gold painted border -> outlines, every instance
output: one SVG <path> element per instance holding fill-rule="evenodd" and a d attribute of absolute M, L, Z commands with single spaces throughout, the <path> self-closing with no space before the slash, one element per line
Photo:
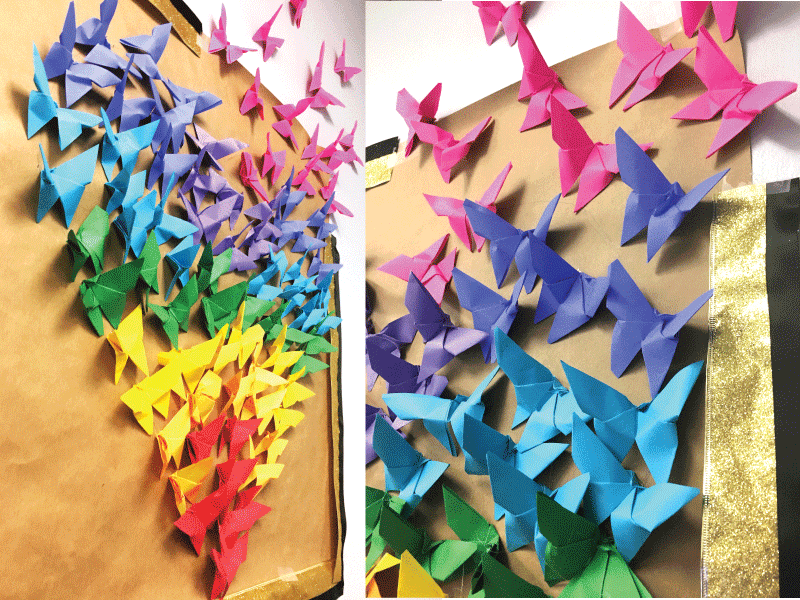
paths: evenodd
<path fill-rule="evenodd" d="M 702 522 L 701 587 L 703 597 L 779 597 L 774 421 L 770 336 L 765 267 L 766 241 L 766 185 L 753 185 L 723 192 L 715 198 L 710 251 L 710 281 L 715 293 L 709 303 L 710 338 L 707 364 L 704 487 L 704 506 Z"/>
<path fill-rule="evenodd" d="M 200 45 L 198 41 L 199 35 L 197 32 L 181 13 L 175 8 L 169 0 L 148 0 L 173 26 L 173 28 L 180 38 L 185 44 L 195 55 L 199 56 L 201 51 Z"/>

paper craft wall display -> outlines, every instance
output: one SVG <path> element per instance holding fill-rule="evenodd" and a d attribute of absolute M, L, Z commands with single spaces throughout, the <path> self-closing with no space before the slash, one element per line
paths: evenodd
<path fill-rule="evenodd" d="M 263 56 L 264 63 L 284 44 L 284 39 L 270 36 L 269 34 L 274 23 L 283 6 L 284 5 L 280 4 L 272 17 L 257 29 L 252 38 L 255 43 L 264 43 Z"/>
<path fill-rule="evenodd" d="M 585 206 L 610 184 L 615 174 L 620 173 L 617 164 L 615 145 L 593 142 L 575 117 L 555 99 L 551 104 L 552 121 L 551 125 L 552 137 L 559 147 L 559 167 L 562 196 L 567 195 L 574 184 L 580 178 L 578 193 L 574 211 L 578 211 Z M 644 150 L 650 149 L 651 144 L 639 145 Z"/>
<path fill-rule="evenodd" d="M 518 97 L 519 100 L 530 98 L 524 121 L 520 128 L 521 132 L 532 128 L 544 123 L 551 118 L 551 103 L 554 98 L 569 111 L 586 106 L 585 102 L 567 90 L 561 82 L 557 73 L 547 65 L 524 22 L 519 29 L 519 40 L 518 47 L 523 63 L 523 70 Z"/>
<path fill-rule="evenodd" d="M 517 405 L 512 425 L 512 429 L 527 420 L 527 424 L 520 442 L 533 446 L 551 439 L 560 433 L 567 435 L 572 432 L 573 414 L 585 422 L 591 417 L 582 411 L 572 392 L 563 386 L 546 367 L 527 354 L 506 334 L 499 330 L 494 332 L 498 364 L 514 386 Z"/>
<path fill-rule="evenodd" d="M 692 37 L 697 30 L 699 24 L 709 5 L 711 4 L 717 24 L 719 28 L 723 41 L 727 41 L 732 37 L 734 29 L 737 7 L 737 1 L 716 1 L 703 0 L 699 1 L 681 1 L 681 9 L 684 31 L 687 37 Z"/>
<path fill-rule="evenodd" d="M 590 480 L 589 474 L 584 474 L 571 480 L 556 490 L 551 490 L 539 484 L 494 454 L 489 452 L 487 460 L 493 498 L 498 505 L 505 511 L 506 541 L 509 551 L 514 551 L 530 543 L 534 545 L 544 572 L 546 539 L 538 527 L 536 498 L 538 493 L 544 493 L 571 512 L 577 512 L 587 490 Z"/>
<path fill-rule="evenodd" d="M 73 50 L 77 40 L 74 2 L 70 2 L 62 31 L 57 42 L 52 45 L 43 63 L 47 79 L 51 79 L 63 75 L 65 87 L 66 106 L 69 107 L 91 90 L 94 83 L 100 87 L 107 87 L 118 84 L 120 80 L 116 75 L 104 68 L 87 62 L 78 63 L 73 60 Z"/>
<path fill-rule="evenodd" d="M 561 197 L 559 194 L 551 200 L 545 208 L 535 228 L 530 230 L 518 229 L 490 210 L 469 200 L 464 200 L 464 208 L 471 227 L 479 235 L 490 241 L 489 252 L 498 288 L 502 287 L 512 262 L 516 261 L 517 268 L 527 293 L 532 291 L 537 275 L 533 265 L 533 251 L 532 238 L 545 241 L 555 209 Z"/>
<path fill-rule="evenodd" d="M 444 130 L 435 125 L 420 121 L 411 121 L 410 125 L 420 140 L 433 146 L 433 152 L 434 160 L 440 172 L 445 183 L 450 183 L 453 168 L 459 163 L 466 158 L 472 145 L 489 124 L 492 118 L 490 115 L 480 122 L 462 138 L 457 140 L 452 133 Z"/>
<path fill-rule="evenodd" d="M 496 362 L 497 356 L 494 331 L 508 332 L 516 317 L 518 310 L 518 301 L 524 281 L 522 278 L 518 279 L 511 293 L 511 297 L 507 299 L 458 269 L 454 269 L 453 274 L 460 305 L 473 314 L 473 327 L 489 335 L 480 343 L 486 364 Z"/>
<path fill-rule="evenodd" d="M 335 61 L 334 70 L 337 74 L 339 74 L 343 82 L 348 82 L 355 75 L 363 71 L 359 68 L 346 65 L 346 60 L 345 56 L 346 48 L 346 40 L 343 40 L 342 51 Z"/>
<path fill-rule="evenodd" d="M 481 382 L 469 396 L 458 395 L 453 400 L 430 395 L 402 393 L 384 394 L 383 399 L 389 409 L 401 419 L 407 422 L 412 420 L 421 419 L 426 429 L 455 457 L 458 453 L 456 442 L 462 447 L 464 442 L 464 415 L 468 415 L 482 421 L 485 409 L 482 399 L 483 394 L 498 372 L 499 367 L 495 367 Z M 448 424 L 452 427 L 452 435 Z"/>
<path fill-rule="evenodd" d="M 625 469 L 598 437 L 581 421 L 575 417 L 573 425 L 572 452 L 573 461 L 583 474 L 590 474 L 591 479 L 583 506 L 584 516 L 596 523 L 602 523 L 606 518 L 611 517 L 611 526 L 617 548 L 626 562 L 630 562 L 652 531 L 674 514 L 700 492 L 695 488 L 663 482 L 648 488 L 642 487 L 633 472 Z"/>
<path fill-rule="evenodd" d="M 73 158 L 55 167 L 50 167 L 40 143 L 39 147 L 43 163 L 39 178 L 40 186 L 36 222 L 40 222 L 44 216 L 59 200 L 64 212 L 66 227 L 70 225 L 86 186 L 92 181 L 98 152 L 99 145 L 95 145 Z"/>
<path fill-rule="evenodd" d="M 84 129 L 94 127 L 100 124 L 100 118 L 94 115 L 75 110 L 59 107 L 50 92 L 47 78 L 40 54 L 34 43 L 33 51 L 35 91 L 31 91 L 29 96 L 28 107 L 27 138 L 29 139 L 55 118 L 57 123 L 59 138 L 59 146 L 62 151 L 81 135 Z"/>
<path fill-rule="evenodd" d="M 497 32 L 499 25 L 502 24 L 504 32 L 510 47 L 516 42 L 518 33 L 522 19 L 523 8 L 520 1 L 513 2 L 510 6 L 506 7 L 501 1 L 474 1 L 472 4 L 478 8 L 479 14 L 487 44 L 491 45 Z"/>
<path fill-rule="evenodd" d="M 481 250 L 486 239 L 476 234 L 472 228 L 465 212 L 463 200 L 447 197 L 423 194 L 436 215 L 447 217 L 453 230 L 462 242 L 471 249 L 473 239 L 477 251 Z M 495 179 L 477 203 L 491 211 L 496 212 L 495 203 L 502 187 L 513 165 L 509 162 Z"/>
<path fill-rule="evenodd" d="M 428 459 L 411 447 L 405 439 L 398 433 L 384 419 L 376 419 L 373 440 L 373 446 L 377 454 L 384 463 L 386 490 L 399 491 L 399 497 L 407 502 L 412 510 L 417 507 L 423 496 L 440 477 L 449 466 L 449 464 Z"/>
<path fill-rule="evenodd" d="M 654 480 L 658 483 L 668 482 L 678 443 L 676 422 L 703 366 L 702 360 L 684 368 L 676 374 L 658 395 L 651 401 L 635 406 L 624 395 L 600 381 L 562 362 L 571 390 L 580 409 L 592 417 L 595 433 L 617 460 L 621 463 L 635 442 Z"/>
<path fill-rule="evenodd" d="M 418 102 L 412 97 L 408 91 L 404 88 L 398 92 L 396 104 L 396 110 L 405 121 L 409 129 L 409 137 L 406 143 L 405 150 L 405 156 L 408 157 L 414 148 L 419 138 L 416 132 L 412 126 L 412 122 L 417 122 L 432 123 L 435 119 L 438 108 L 441 92 L 442 84 L 438 83 L 431 90 L 422 101 Z"/>
<path fill-rule="evenodd" d="M 622 128 L 617 128 L 616 135 L 617 160 L 621 178 L 632 189 L 626 204 L 621 244 L 623 245 L 647 227 L 647 255 L 649 261 L 678 227 L 684 218 L 711 190 L 728 173 L 729 169 L 720 172 L 700 183 L 688 193 L 684 192 L 679 183 L 670 183 L 653 161 L 632 139 Z"/>
<path fill-rule="evenodd" d="M 610 94 L 609 107 L 613 106 L 632 85 L 633 89 L 623 109 L 627 110 L 648 96 L 660 85 L 667 73 L 685 58 L 694 48 L 684 48 L 673 50 L 671 42 L 662 47 L 658 42 L 625 5 L 620 3 L 617 44 L 624 55 L 614 77 Z"/>
<path fill-rule="evenodd" d="M 694 316 L 713 294 L 713 289 L 701 295 L 680 312 L 674 315 L 660 313 L 651 306 L 620 262 L 616 260 L 609 267 L 610 286 L 605 304 L 617 319 L 612 335 L 611 348 L 611 370 L 619 378 L 641 349 L 648 375 L 651 397 L 655 398 L 660 389 L 677 347 L 679 331 Z"/>
<path fill-rule="evenodd" d="M 68 233 L 67 245 L 71 256 L 73 265 L 69 281 L 74 281 L 77 274 L 86 262 L 90 259 L 96 275 L 103 272 L 105 242 L 109 229 L 108 215 L 100 206 L 95 206 L 75 233 L 71 229 Z"/>
<path fill-rule="evenodd" d="M 537 517 L 539 530 L 547 541 L 544 552 L 544 577 L 549 586 L 564 580 L 571 580 L 563 590 L 559 597 L 594 598 L 616 597 L 621 598 L 651 598 L 650 594 L 625 561 L 611 540 L 603 535 L 597 526 L 574 512 L 568 510 L 544 493 L 537 492 Z"/>
<path fill-rule="evenodd" d="M 208 53 L 216 53 L 224 50 L 226 62 L 229 64 L 239 59 L 244 53 L 254 51 L 255 49 L 242 47 L 233 45 L 228 41 L 227 34 L 227 21 L 225 5 L 222 3 L 220 17 L 217 27 L 212 27 L 208 49 Z"/>
<path fill-rule="evenodd" d="M 441 305 L 447 283 L 452 279 L 457 250 L 455 248 L 438 262 L 434 263 L 442 252 L 448 240 L 450 234 L 446 234 L 421 253 L 411 257 L 402 254 L 378 267 L 378 270 L 389 274 L 408 282 L 410 275 L 414 274 L 430 293 L 437 303 Z"/>
<path fill-rule="evenodd" d="M 796 91 L 798 84 L 784 81 L 775 81 L 759 84 L 752 83 L 745 74 L 739 73 L 705 28 L 700 26 L 694 70 L 708 90 L 671 117 L 675 119 L 698 120 L 711 120 L 722 110 L 722 117 L 720 126 L 707 154 L 707 158 L 716 152 L 750 124 L 756 116 L 770 106 Z"/>
<path fill-rule="evenodd" d="M 488 334 L 479 330 L 456 327 L 413 273 L 410 274 L 404 304 L 414 319 L 415 325 L 425 343 L 418 379 L 424 379 L 434 374 L 448 363 L 457 355 L 487 338 Z"/>

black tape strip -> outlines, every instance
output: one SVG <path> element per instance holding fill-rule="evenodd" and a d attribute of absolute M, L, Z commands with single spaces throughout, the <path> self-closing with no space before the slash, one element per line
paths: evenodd
<path fill-rule="evenodd" d="M 394 137 L 366 147 L 365 154 L 365 162 L 367 162 L 393 153 L 397 151 L 399 144 L 399 137 Z"/>
<path fill-rule="evenodd" d="M 196 15 L 183 0 L 170 0 L 171 3 L 175 8 L 187 21 L 199 34 L 202 34 L 202 24 L 200 20 Z"/>
<path fill-rule="evenodd" d="M 800 235 L 800 179 L 767 185 L 766 218 L 766 278 L 770 324 L 774 406 L 780 595 L 784 597 L 800 597 L 800 514 L 797 509 L 800 504 Z"/>

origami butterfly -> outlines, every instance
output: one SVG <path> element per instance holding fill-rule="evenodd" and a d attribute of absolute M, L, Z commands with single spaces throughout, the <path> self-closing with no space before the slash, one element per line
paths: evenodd
<path fill-rule="evenodd" d="M 474 1 L 473 5 L 477 7 L 479 11 L 479 15 L 484 31 L 487 44 L 491 45 L 497 31 L 499 25 L 502 24 L 505 35 L 510 47 L 517 41 L 518 32 L 522 19 L 522 6 L 520 1 L 516 1 L 511 5 L 507 7 L 500 1 Z"/>
<path fill-rule="evenodd" d="M 255 107 L 261 120 L 264 120 L 264 100 L 259 97 L 260 81 L 260 68 L 257 68 L 254 78 L 254 81 L 250 88 L 244 94 L 240 107 L 240 114 L 244 115 Z"/>
<path fill-rule="evenodd" d="M 736 1 L 710 1 L 681 1 L 681 7 L 685 36 L 692 37 L 697 30 L 698 26 L 710 3 L 712 6 L 716 21 L 719 27 L 723 41 L 727 41 L 732 37 L 735 24 L 737 5 Z"/>
<path fill-rule="evenodd" d="M 465 415 L 481 420 L 486 409 L 482 401 L 482 394 L 497 374 L 500 367 L 496 367 L 483 379 L 469 396 L 458 395 L 452 400 L 431 395 L 402 393 L 384 394 L 383 399 L 389 409 L 405 422 L 421 419 L 426 429 L 455 457 L 458 453 L 456 443 L 463 446 L 464 434 L 464 419 Z M 451 435 L 448 424 L 452 425 L 453 435 Z"/>
<path fill-rule="evenodd" d="M 291 128 L 294 119 L 304 112 L 313 102 L 313 98 L 310 97 L 299 100 L 296 104 L 289 104 L 273 106 L 273 110 L 282 118 L 271 125 L 283 137 L 291 141 L 294 147 L 297 148 L 298 144 Z"/>
<path fill-rule="evenodd" d="M 102 107 L 101 114 L 105 129 L 102 145 L 101 164 L 107 179 L 111 180 L 114 167 L 119 159 L 124 171 L 132 172 L 135 167 L 139 152 L 150 145 L 158 125 L 157 121 L 146 124 L 127 131 L 116 133 L 113 130 L 108 116 Z"/>
<path fill-rule="evenodd" d="M 405 148 L 405 156 L 408 157 L 415 146 L 417 141 L 420 139 L 412 126 L 412 122 L 418 122 L 431 123 L 435 120 L 435 116 L 438 108 L 441 92 L 442 84 L 440 83 L 435 85 L 422 101 L 418 102 L 412 97 L 408 91 L 404 88 L 398 92 L 396 104 L 396 110 L 405 121 L 409 129 L 409 136 Z"/>
<path fill-rule="evenodd" d="M 673 49 L 671 43 L 661 46 L 649 32 L 625 5 L 621 3 L 620 6 L 617 39 L 617 44 L 624 55 L 617 70 L 612 84 L 609 107 L 613 106 L 625 92 L 636 83 L 623 109 L 627 110 L 653 92 L 660 85 L 667 73 L 679 63 L 691 52 L 692 48 Z"/>
<path fill-rule="evenodd" d="M 270 170 L 272 170 L 271 180 L 270 181 L 272 186 L 276 185 L 285 165 L 286 159 L 286 150 L 272 152 L 269 136 L 271 135 L 267 131 L 267 148 L 263 156 L 263 160 L 261 172 L 262 178 L 266 179 Z"/>
<path fill-rule="evenodd" d="M 182 286 L 187 284 L 190 277 L 190 270 L 199 249 L 199 244 L 193 244 L 191 238 L 186 237 L 165 256 L 165 260 L 174 271 L 174 275 L 165 293 L 165 299 L 169 297 L 172 288 L 176 281 L 180 280 Z M 215 330 L 210 337 L 214 337 Z M 207 298 L 202 299 L 207 301 Z"/>
<path fill-rule="evenodd" d="M 281 4 L 270 19 L 257 29 L 252 38 L 255 43 L 264 43 L 263 60 L 266 62 L 275 52 L 279 48 L 283 45 L 285 39 L 273 37 L 269 35 L 272 26 L 282 8 Z"/>
<path fill-rule="evenodd" d="M 103 336 L 103 329 L 102 314 L 114 328 L 118 328 L 126 305 L 126 298 L 127 292 L 134 288 L 139 278 L 144 259 L 140 258 L 105 272 L 100 273 L 91 278 L 85 279 L 81 284 L 79 290 L 86 314 L 98 335 Z"/>
<path fill-rule="evenodd" d="M 583 511 L 588 519 L 599 524 L 611 516 L 611 526 L 617 548 L 626 562 L 630 562 L 652 531 L 673 515 L 700 492 L 695 488 L 663 482 L 646 489 L 639 484 L 634 473 L 623 468 L 611 452 L 589 428 L 576 417 L 573 426 L 572 451 L 573 461 L 582 473 L 589 474 L 591 478 L 583 505 Z"/>
<path fill-rule="evenodd" d="M 688 212 L 692 210 L 730 170 L 725 169 L 700 183 L 687 194 L 678 183 L 671 184 L 652 160 L 632 139 L 622 128 L 617 128 L 616 135 L 617 160 L 621 178 L 632 190 L 628 198 L 625 211 L 621 244 L 625 244 L 646 227 L 648 228 L 647 251 L 649 261 L 678 227 Z"/>
<path fill-rule="evenodd" d="M 100 206 L 95 206 L 78 229 L 76 233 L 69 230 L 67 243 L 73 263 L 70 280 L 74 281 L 78 272 L 87 261 L 91 260 L 95 273 L 99 275 L 103 270 L 105 241 L 109 231 L 108 215 Z"/>
<path fill-rule="evenodd" d="M 548 336 L 548 343 L 554 343 L 587 322 L 593 317 L 606 296 L 609 286 L 608 276 L 593 277 L 579 271 L 573 267 L 542 241 L 535 237 L 530 240 L 533 270 L 542 278 L 543 282 L 534 317 L 534 323 L 538 323 L 555 313 L 555 317 Z"/>
<path fill-rule="evenodd" d="M 571 480 L 556 490 L 551 490 L 539 484 L 515 467 L 491 452 L 487 458 L 492 493 L 495 503 L 505 511 L 506 529 L 506 541 L 509 551 L 514 551 L 533 542 L 543 570 L 547 540 L 539 530 L 537 515 L 537 494 L 542 492 L 571 512 L 577 512 L 587 490 L 590 479 L 589 474 L 584 474 Z"/>
<path fill-rule="evenodd" d="M 615 546 L 603 535 L 598 527 L 583 517 L 568 510 L 542 492 L 537 492 L 537 514 L 539 531 L 548 540 L 544 550 L 544 564 L 543 571 L 546 582 L 551 585 L 567 579 L 571 580 L 562 591 L 559 597 L 593 598 L 610 597 L 627 598 L 652 597 L 630 568 Z"/>
<path fill-rule="evenodd" d="M 407 502 L 412 510 L 418 505 L 423 496 L 440 477 L 449 466 L 449 464 L 428 459 L 418 452 L 383 419 L 376 419 L 373 440 L 374 449 L 384 463 L 386 490 L 399 490 L 399 497 Z"/>
<path fill-rule="evenodd" d="M 487 338 L 488 334 L 479 330 L 456 327 L 415 275 L 411 272 L 405 296 L 405 306 L 414 319 L 415 325 L 425 342 L 419 378 L 424 379 L 432 375 L 448 363 L 457 355 Z"/>
<path fill-rule="evenodd" d="M 486 239 L 474 233 L 464 208 L 464 201 L 459 199 L 447 197 L 423 194 L 436 215 L 448 217 L 451 227 L 459 238 L 468 248 L 472 249 L 471 239 L 474 239 L 476 250 L 480 252 Z M 502 187 L 512 167 L 512 163 L 508 163 L 485 192 L 477 204 L 486 208 L 492 212 L 496 212 L 495 203 Z"/>
<path fill-rule="evenodd" d="M 407 314 L 391 322 L 379 332 L 367 335 L 368 343 L 380 348 L 398 358 L 400 358 L 401 345 L 406 345 L 412 342 L 417 332 L 412 315 Z M 366 354 L 367 386 L 371 391 L 379 374 L 371 367 L 369 350 Z"/>
<path fill-rule="evenodd" d="M 491 117 L 487 117 L 480 122 L 461 139 L 456 140 L 452 133 L 444 130 L 435 125 L 420 121 L 411 121 L 410 125 L 420 140 L 433 146 L 433 152 L 434 160 L 442 176 L 445 183 L 450 183 L 452 169 L 467 156 L 472 145 L 489 124 Z"/>
<path fill-rule="evenodd" d="M 615 174 L 620 173 L 617 164 L 615 145 L 593 142 L 574 116 L 556 100 L 551 103 L 552 119 L 551 129 L 553 139 L 559 146 L 559 166 L 562 195 L 566 195 L 580 176 L 580 182 L 574 211 L 577 212 L 587 204 L 609 185 Z M 644 150 L 650 149 L 651 144 L 639 145 Z"/>
<path fill-rule="evenodd" d="M 100 5 L 100 18 L 92 17 L 80 25 L 76 31 L 76 42 L 83 45 L 88 45 L 104 47 L 110 46 L 106 37 L 108 28 L 113 17 L 117 6 L 117 0 L 103 0 Z"/>
<path fill-rule="evenodd" d="M 488 334 L 487 338 L 480 344 L 486 364 L 496 362 L 497 358 L 495 339 L 492 331 L 508 332 L 516 317 L 518 310 L 518 302 L 524 281 L 521 277 L 515 284 L 511 296 L 508 300 L 473 278 L 458 269 L 454 269 L 453 274 L 460 305 L 473 314 L 473 327 Z"/>
<path fill-rule="evenodd" d="M 359 68 L 351 66 L 347 66 L 345 62 L 346 40 L 343 39 L 342 53 L 335 60 L 334 71 L 340 75 L 343 82 L 347 82 L 355 75 L 363 71 Z"/>
<path fill-rule="evenodd" d="M 308 0 L 290 0 L 291 12 L 291 16 L 292 22 L 298 29 L 300 26 L 303 13 L 304 10 L 307 5 Z"/>
<path fill-rule="evenodd" d="M 436 396 L 440 395 L 446 387 L 448 382 L 446 377 L 434 374 L 427 377 L 420 377 L 421 368 L 417 365 L 411 364 L 382 347 L 380 342 L 373 339 L 366 339 L 367 352 L 371 369 L 385 380 L 388 393 L 402 392 L 426 394 Z"/>
<path fill-rule="evenodd" d="M 172 27 L 170 23 L 166 23 L 153 27 L 151 34 L 135 36 L 120 39 L 120 43 L 128 49 L 133 51 L 132 57 L 134 64 L 142 70 L 151 80 L 162 79 L 157 67 L 157 65 L 166 47 Z"/>
<path fill-rule="evenodd" d="M 447 284 L 452 278 L 457 249 L 454 249 L 437 263 L 433 263 L 441 253 L 447 242 L 450 234 L 446 234 L 421 253 L 411 257 L 402 254 L 378 267 L 378 270 L 399 278 L 407 282 L 412 272 L 418 278 L 430 293 L 437 303 L 441 304 Z"/>
<path fill-rule="evenodd" d="M 390 409 L 388 414 L 381 408 L 366 404 L 366 429 L 365 433 L 366 441 L 366 464 L 368 464 L 377 458 L 373 445 L 373 438 L 376 419 L 382 419 L 387 421 L 403 438 L 407 436 L 399 429 L 409 422 L 398 418 Z"/>
<path fill-rule="evenodd" d="M 489 251 L 498 288 L 502 287 L 511 264 L 515 261 L 527 293 L 531 292 L 535 283 L 537 274 L 533 266 L 533 249 L 531 240 L 536 239 L 544 242 L 555 210 L 561 196 L 557 195 L 547 205 L 534 229 L 524 231 L 516 228 L 492 211 L 469 200 L 464 200 L 464 208 L 471 227 L 479 235 L 490 240 Z"/>
<path fill-rule="evenodd" d="M 220 172 L 222 168 L 218 161 L 243 149 L 248 147 L 248 144 L 234 138 L 226 138 L 219 141 L 201 127 L 195 123 L 194 126 L 196 138 L 187 133 L 187 137 L 194 143 L 202 160 L 208 157 L 208 166 Z"/>
<path fill-rule="evenodd" d="M 534 446 L 553 438 L 560 433 L 567 435 L 572 431 L 573 414 L 585 422 L 591 417 L 581 410 L 572 392 L 564 387 L 547 368 L 526 353 L 501 330 L 494 332 L 498 364 L 514 386 L 517 405 L 512 425 L 512 429 L 528 419 L 521 441 L 527 445 Z"/>
<path fill-rule="evenodd" d="M 655 481 L 659 483 L 668 481 L 678 444 L 676 422 L 692 388 L 696 382 L 704 361 L 699 361 L 680 370 L 652 401 L 635 406 L 623 394 L 594 378 L 562 362 L 570 387 L 580 409 L 593 417 L 594 432 L 620 463 L 625 458 L 635 441 Z"/>
<path fill-rule="evenodd" d="M 39 147 L 43 163 L 39 178 L 40 186 L 36 222 L 40 222 L 46 213 L 60 200 L 64 212 L 66 227 L 70 225 L 86 186 L 92 181 L 99 145 L 95 145 L 73 158 L 55 167 L 50 167 L 40 143 Z"/>
<path fill-rule="evenodd" d="M 246 52 L 255 51 L 255 49 L 236 46 L 231 44 L 228 40 L 226 31 L 227 27 L 226 9 L 223 2 L 221 9 L 218 27 L 212 27 L 208 50 L 209 53 L 216 53 L 225 50 L 226 63 L 230 64 L 237 60 Z"/>
<path fill-rule="evenodd" d="M 53 44 L 44 60 L 43 64 L 47 79 L 51 79 L 64 74 L 65 82 L 66 106 L 69 107 L 91 90 L 94 83 L 100 87 L 106 87 L 118 84 L 121 80 L 112 73 L 104 68 L 97 65 L 86 63 L 78 63 L 73 60 L 72 53 L 77 40 L 77 32 L 76 28 L 74 2 L 70 2 L 62 31 L 59 37 L 59 41 Z"/>
<path fill-rule="evenodd" d="M 569 111 L 586 106 L 585 102 L 565 89 L 556 72 L 549 67 L 545 61 L 526 26 L 522 23 L 519 30 L 519 42 L 518 46 L 524 67 L 518 96 L 519 100 L 530 98 L 525 118 L 519 130 L 524 131 L 542 124 L 551 118 L 551 103 L 554 98 Z"/>
<path fill-rule="evenodd" d="M 694 316 L 713 294 L 713 290 L 704 293 L 676 315 L 661 314 L 651 306 L 620 262 L 616 260 L 609 267 L 610 286 L 605 304 L 617 319 L 612 336 L 611 347 L 611 370 L 619 378 L 641 349 L 648 375 L 651 397 L 655 398 L 660 389 L 677 347 L 680 329 Z"/>
<path fill-rule="evenodd" d="M 674 119 L 709 120 L 722 110 L 722 121 L 706 157 L 710 157 L 749 125 L 757 115 L 775 103 L 796 91 L 797 84 L 784 81 L 774 81 L 755 85 L 746 75 L 739 73 L 705 28 L 701 25 L 694 68 L 696 73 L 708 90 L 671 117 Z"/>
<path fill-rule="evenodd" d="M 102 120 L 95 115 L 60 107 L 51 95 L 43 63 L 38 51 L 34 43 L 33 50 L 34 72 L 34 82 L 37 90 L 30 92 L 28 104 L 28 116 L 27 135 L 29 139 L 55 118 L 57 122 L 59 137 L 59 146 L 62 151 L 81 135 L 84 129 L 96 127 Z"/>
<path fill-rule="evenodd" d="M 462 449 L 465 455 L 465 471 L 470 474 L 489 475 L 489 462 L 493 456 L 532 479 L 537 476 L 570 446 L 565 443 L 547 443 L 530 446 L 521 440 L 517 444 L 510 436 L 502 434 L 483 422 L 465 413 Z M 496 511 L 497 519 L 500 512 Z"/>
<path fill-rule="evenodd" d="M 424 530 L 415 528 L 410 525 L 394 511 L 386 510 L 381 516 L 379 527 L 379 534 L 396 554 L 410 553 L 419 563 L 422 568 L 435 580 L 446 581 L 459 569 L 471 561 L 478 553 L 478 544 L 470 540 L 432 540 Z M 496 544 L 500 542 L 494 527 L 486 523 L 494 532 L 494 536 L 498 538 Z M 456 520 L 452 506 L 449 520 Z M 491 535 L 490 531 L 485 533 Z"/>
<path fill-rule="evenodd" d="M 313 100 L 310 104 L 311 108 L 323 108 L 329 105 L 344 106 L 342 102 L 330 94 L 321 87 L 322 83 L 322 76 L 325 45 L 324 40 L 321 45 L 318 62 L 315 67 L 309 86 L 309 91 L 312 95 Z"/>
<path fill-rule="evenodd" d="M 198 288 L 196 276 L 192 276 L 187 283 L 181 290 L 172 302 L 165 306 L 148 303 L 148 307 L 152 310 L 161 322 L 164 330 L 171 343 L 173 348 L 178 348 L 178 337 L 179 329 L 185 332 L 188 328 L 189 313 L 193 305 L 197 302 L 198 296 Z"/>

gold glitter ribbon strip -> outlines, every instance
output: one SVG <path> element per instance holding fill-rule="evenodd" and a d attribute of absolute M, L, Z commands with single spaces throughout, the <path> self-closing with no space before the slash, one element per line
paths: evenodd
<path fill-rule="evenodd" d="M 714 294 L 709 304 L 710 338 L 707 371 L 707 390 L 701 585 L 703 597 L 778 597 L 779 593 L 775 444 L 769 313 L 767 299 L 765 263 L 766 243 L 766 186 L 755 185 L 722 192 L 716 197 L 711 231 L 710 276 Z"/>

